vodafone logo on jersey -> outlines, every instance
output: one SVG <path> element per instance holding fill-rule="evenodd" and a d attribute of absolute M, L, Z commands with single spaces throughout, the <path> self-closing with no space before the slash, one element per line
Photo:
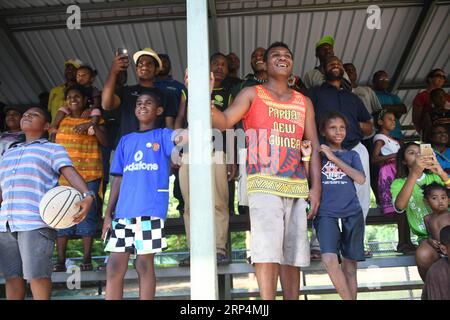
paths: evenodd
<path fill-rule="evenodd" d="M 137 151 L 139 152 L 136 152 L 134 156 L 134 160 L 137 162 L 142 160 L 143 156 L 143 152 L 141 151 Z"/>
<path fill-rule="evenodd" d="M 124 172 L 143 171 L 156 171 L 160 168 L 159 167 L 157 163 L 146 163 L 142 161 L 144 155 L 142 151 L 140 151 L 140 150 L 135 153 L 134 158 L 134 162 L 128 165 L 124 168 Z"/>

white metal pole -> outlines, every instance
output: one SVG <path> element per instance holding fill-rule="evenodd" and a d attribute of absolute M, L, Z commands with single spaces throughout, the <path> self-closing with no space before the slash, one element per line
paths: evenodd
<path fill-rule="evenodd" d="M 189 173 L 190 203 L 190 239 L 191 261 L 191 300 L 209 300 L 218 299 L 217 273 L 215 239 L 213 178 L 211 160 L 212 147 L 211 142 L 211 122 L 209 76 L 209 48 L 208 25 L 208 13 L 207 0 L 187 0 L 187 25 L 188 71 L 189 80 L 188 99 L 189 145 L 189 156 L 190 160 Z"/>

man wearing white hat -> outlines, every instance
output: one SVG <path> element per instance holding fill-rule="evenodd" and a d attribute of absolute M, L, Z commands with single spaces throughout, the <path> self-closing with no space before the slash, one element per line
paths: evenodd
<path fill-rule="evenodd" d="M 75 84 L 76 84 L 76 77 L 77 69 L 84 63 L 76 58 L 72 58 L 64 61 L 65 71 L 64 73 L 65 77 L 65 83 L 55 87 L 50 91 L 48 103 L 48 111 L 50 112 L 52 117 L 52 122 L 55 117 L 58 110 L 64 103 L 64 93 L 67 88 Z"/>
<path fill-rule="evenodd" d="M 163 119 L 161 119 L 160 127 L 166 127 L 173 128 L 176 111 L 175 101 L 172 96 L 155 87 L 155 78 L 159 69 L 163 67 L 161 60 L 155 51 L 150 48 L 145 48 L 134 53 L 133 60 L 136 66 L 136 76 L 138 79 L 138 84 L 131 86 L 125 86 L 120 88 L 116 91 L 116 83 L 119 73 L 126 70 L 129 65 L 129 60 L 127 55 L 118 55 L 114 57 L 111 68 L 102 93 L 102 109 L 109 110 L 119 108 L 120 116 L 120 123 L 118 135 L 114 145 L 115 146 L 122 136 L 137 130 L 138 128 L 138 122 L 134 112 L 137 98 L 143 90 L 153 90 L 160 96 L 163 103 L 164 109 Z"/>

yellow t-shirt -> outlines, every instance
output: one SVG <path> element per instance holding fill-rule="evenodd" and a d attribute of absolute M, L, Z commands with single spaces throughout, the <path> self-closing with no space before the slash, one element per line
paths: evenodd
<path fill-rule="evenodd" d="M 56 114 L 59 108 L 63 106 L 65 101 L 64 96 L 64 92 L 66 87 L 64 83 L 62 85 L 55 87 L 50 91 L 48 105 L 48 110 L 51 114 L 52 118 L 52 122 L 54 118 L 55 119 Z"/>

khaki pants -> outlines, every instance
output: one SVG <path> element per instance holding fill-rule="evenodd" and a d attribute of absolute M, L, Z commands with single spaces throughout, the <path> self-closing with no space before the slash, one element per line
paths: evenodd
<path fill-rule="evenodd" d="M 215 215 L 216 247 L 217 253 L 224 254 L 227 252 L 226 247 L 228 235 L 229 218 L 228 195 L 227 166 L 224 159 L 222 164 L 213 163 L 213 169 L 215 177 Z M 182 164 L 179 170 L 179 176 L 181 192 L 185 203 L 185 208 L 183 217 L 184 219 L 186 233 L 186 237 L 189 245 L 190 237 L 190 214 L 189 191 L 189 175 L 188 154 L 183 154 Z M 217 151 L 215 157 L 218 157 Z M 198 192 L 202 192 L 199 189 Z"/>

